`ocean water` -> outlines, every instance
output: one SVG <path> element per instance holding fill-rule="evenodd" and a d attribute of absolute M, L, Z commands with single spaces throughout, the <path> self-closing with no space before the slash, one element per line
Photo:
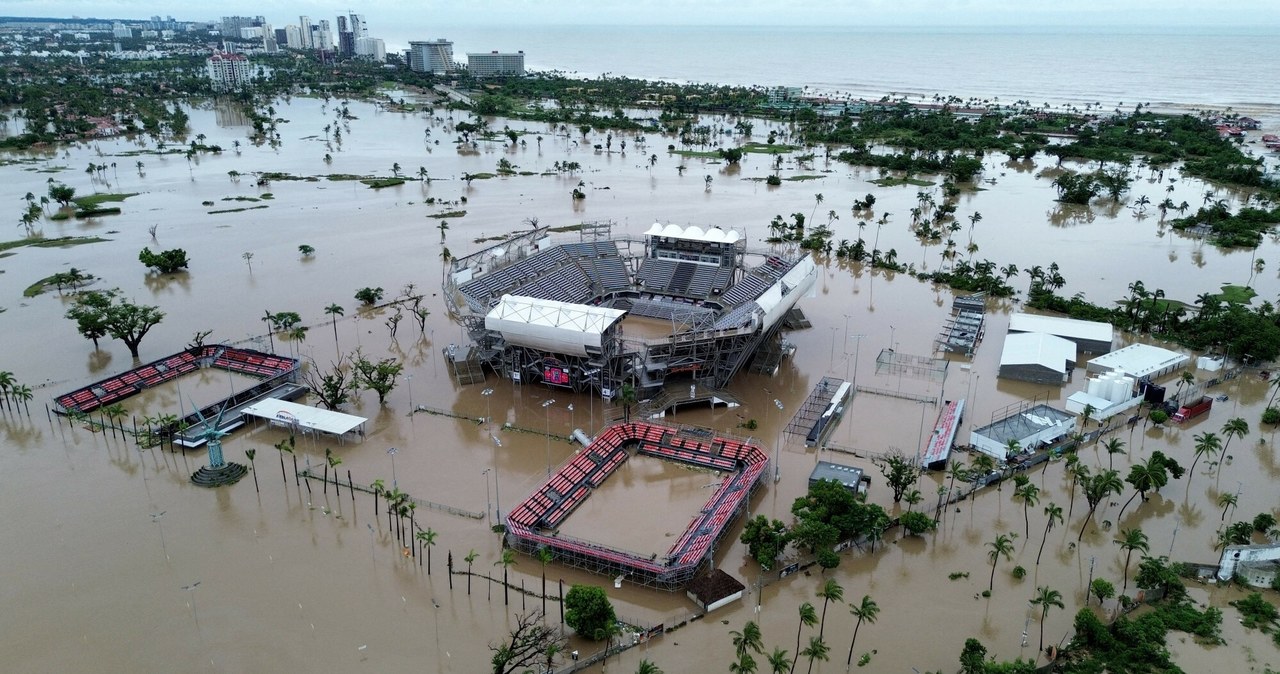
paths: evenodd
<path fill-rule="evenodd" d="M 1139 27 L 1028 29 L 907 29 L 763 27 L 655 26 L 416 27 L 408 24 L 386 34 L 389 47 L 400 48 L 411 39 L 452 39 L 456 59 L 465 63 L 466 52 L 525 50 L 529 69 L 566 71 L 590 77 L 606 74 L 675 81 L 774 86 L 785 85 L 872 98 L 893 94 L 930 98 L 935 94 L 1050 105 L 1100 103 L 1107 110 L 1140 102 L 1167 109 L 1227 108 L 1280 123 L 1280 80 L 1271 68 L 1277 36 L 1273 30 L 1225 29 L 1145 31 Z"/>

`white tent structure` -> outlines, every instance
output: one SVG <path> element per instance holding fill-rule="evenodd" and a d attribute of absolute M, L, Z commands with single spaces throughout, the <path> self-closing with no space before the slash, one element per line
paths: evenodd
<path fill-rule="evenodd" d="M 717 227 L 704 230 L 696 226 L 690 226 L 686 228 L 673 224 L 664 225 L 654 222 L 644 236 L 695 241 L 706 243 L 733 244 L 739 241 L 742 237 L 741 233 L 731 230 L 726 231 Z"/>
<path fill-rule="evenodd" d="M 299 404 L 275 398 L 266 398 L 242 409 L 240 413 L 264 419 L 273 424 L 308 432 L 320 432 L 341 437 L 349 432 L 361 429 L 367 420 L 366 418 Z"/>
<path fill-rule="evenodd" d="M 1188 356 L 1164 348 L 1138 343 L 1120 349 L 1088 361 L 1086 369 L 1090 372 L 1101 373 L 1119 369 L 1139 380 L 1145 377 L 1157 378 L 1182 366 L 1191 360 Z"/>
<path fill-rule="evenodd" d="M 1023 313 L 1015 313 L 1010 316 L 1008 333 L 1043 333 L 1063 338 L 1074 342 L 1079 350 L 1086 353 L 1097 353 L 1104 354 L 1111 351 L 1114 333 L 1113 327 L 1107 323 L 1081 320 L 1062 317 Z"/>
<path fill-rule="evenodd" d="M 1076 345 L 1067 339 L 1044 333 L 1011 333 L 1006 336 L 1001 357 L 998 376 L 1006 378 L 1045 384 L 1064 385 L 1071 367 L 1075 363 Z"/>
<path fill-rule="evenodd" d="M 538 349 L 552 353 L 579 356 L 597 355 L 601 353 L 604 335 L 626 314 L 625 310 L 509 295 L 504 295 L 485 317 L 485 329 L 499 332 L 508 344 Z"/>

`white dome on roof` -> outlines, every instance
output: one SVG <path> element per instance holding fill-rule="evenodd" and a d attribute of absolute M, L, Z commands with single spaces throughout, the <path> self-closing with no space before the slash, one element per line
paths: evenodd
<path fill-rule="evenodd" d="M 706 241 L 720 243 L 725 240 L 725 231 L 717 227 L 714 227 L 707 230 L 701 238 Z"/>
<path fill-rule="evenodd" d="M 648 236 L 660 236 L 664 226 L 660 223 L 655 221 L 648 230 L 645 234 Z"/>
<path fill-rule="evenodd" d="M 684 230 L 683 237 L 689 239 L 705 239 L 705 234 L 702 229 L 696 226 L 690 226 Z"/>
<path fill-rule="evenodd" d="M 660 236 L 669 237 L 683 238 L 684 233 L 684 229 L 675 224 L 668 224 L 663 229 Z"/>

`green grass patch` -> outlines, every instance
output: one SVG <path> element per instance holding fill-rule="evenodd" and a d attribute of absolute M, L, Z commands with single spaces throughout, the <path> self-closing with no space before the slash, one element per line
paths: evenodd
<path fill-rule="evenodd" d="M 38 247 L 43 248 L 66 247 L 85 244 L 109 241 L 109 239 L 98 237 L 79 237 L 68 236 L 49 239 L 26 239 L 4 242 L 0 242 L 0 252 L 21 247 Z"/>
<path fill-rule="evenodd" d="M 318 180 L 314 177 L 297 176 L 289 173 L 281 172 L 264 172 L 257 175 L 259 180 L 264 180 L 269 182 L 274 181 L 313 181 Z M 358 179 L 364 176 L 355 176 L 350 179 Z"/>
<path fill-rule="evenodd" d="M 744 153 L 781 154 L 792 152 L 800 149 L 800 146 L 784 144 L 773 144 L 754 142 L 750 142 L 740 147 Z"/>
<path fill-rule="evenodd" d="M 585 227 L 582 223 L 575 225 L 571 225 L 549 228 L 548 232 L 557 233 L 575 232 L 581 230 Z"/>
<path fill-rule="evenodd" d="M 62 166 L 53 166 L 44 168 L 36 169 L 35 172 L 39 173 L 43 173 L 50 174 L 57 173 L 68 169 L 70 167 Z"/>
<path fill-rule="evenodd" d="M 887 177 L 869 181 L 872 184 L 882 187 L 891 187 L 905 185 L 910 185 L 920 187 L 927 187 L 935 185 L 935 182 L 912 178 L 906 178 Z"/>
<path fill-rule="evenodd" d="M 479 244 L 492 241 L 504 241 L 509 237 L 506 235 L 498 235 L 496 236 L 477 238 L 473 240 L 474 243 Z"/>
<path fill-rule="evenodd" d="M 401 178 L 371 178 L 369 179 L 362 179 L 360 182 L 373 189 L 379 189 L 405 184 L 405 179 Z"/>
<path fill-rule="evenodd" d="M 454 211 L 450 211 L 427 215 L 428 218 L 434 218 L 438 219 L 449 218 L 460 218 L 466 216 L 467 211 L 463 210 L 456 210 Z"/>
<path fill-rule="evenodd" d="M 267 192 L 260 195 L 260 199 L 265 200 L 271 200 L 275 198 L 274 193 Z"/>
<path fill-rule="evenodd" d="M 528 176 L 539 175 L 537 172 L 529 171 L 520 171 L 517 175 L 524 176 Z"/>
<path fill-rule="evenodd" d="M 720 158 L 718 151 L 675 150 L 670 153 L 682 157 L 701 158 Z"/>
<path fill-rule="evenodd" d="M 23 296 L 29 298 L 35 297 L 43 293 L 51 287 L 56 287 L 56 282 L 60 274 L 55 274 L 44 278 L 29 286 L 23 291 Z M 92 275 L 88 275 L 79 283 L 82 285 L 96 280 Z"/>
<path fill-rule="evenodd" d="M 354 174 L 327 174 L 322 177 L 330 181 L 352 181 L 369 179 L 369 176 Z"/>
<path fill-rule="evenodd" d="M 86 208 L 75 211 L 74 218 L 81 219 L 109 215 L 118 215 L 123 211 L 118 207 L 98 207 L 96 208 Z"/>
<path fill-rule="evenodd" d="M 104 203 L 118 202 L 122 202 L 128 198 L 137 195 L 137 193 L 99 193 L 75 198 L 71 201 L 82 210 L 90 210 Z"/>
<path fill-rule="evenodd" d="M 59 211 L 50 216 L 50 220 L 55 221 L 64 221 L 70 219 L 73 211 L 63 210 L 59 210 Z"/>
<path fill-rule="evenodd" d="M 206 213 L 211 215 L 215 214 L 221 214 L 242 212 L 250 210 L 262 209 L 269 208 L 267 204 L 238 208 L 214 210 L 209 211 Z"/>
<path fill-rule="evenodd" d="M 827 176 L 812 174 L 801 174 L 799 175 L 792 176 L 782 179 L 788 181 L 807 181 L 821 179 L 825 178 Z"/>
<path fill-rule="evenodd" d="M 486 172 L 471 174 L 471 179 L 476 180 L 485 180 L 494 178 L 497 174 Z"/>
<path fill-rule="evenodd" d="M 1253 289 L 1247 286 L 1243 286 L 1230 284 L 1225 284 L 1221 286 L 1221 292 L 1216 296 L 1228 304 L 1248 305 L 1257 294 Z"/>
<path fill-rule="evenodd" d="M 225 201 L 252 202 L 257 202 L 261 200 L 260 198 L 243 196 L 236 196 L 234 197 L 225 197 L 220 200 Z"/>

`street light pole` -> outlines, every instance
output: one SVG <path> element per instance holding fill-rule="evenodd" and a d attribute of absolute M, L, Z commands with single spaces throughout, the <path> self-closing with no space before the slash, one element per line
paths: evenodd
<path fill-rule="evenodd" d="M 851 383 L 854 388 L 856 388 L 856 377 L 858 369 L 858 360 L 860 353 L 860 343 L 861 339 L 867 336 L 864 334 L 856 334 L 848 337 L 848 339 L 856 340 L 855 351 L 853 363 L 853 378 Z M 848 366 L 846 363 L 846 379 L 847 377 Z"/>
<path fill-rule="evenodd" d="M 775 477 L 775 483 L 780 481 L 780 467 L 779 463 L 780 455 L 780 447 L 782 443 L 782 433 L 781 414 L 784 408 L 783 404 L 779 399 L 775 399 L 774 404 L 778 412 L 778 431 L 777 442 L 775 445 L 774 459 Z"/>
<path fill-rule="evenodd" d="M 485 399 L 486 405 L 486 424 L 491 435 L 492 433 L 490 397 L 495 391 L 491 388 L 486 388 L 480 392 Z"/>
<path fill-rule="evenodd" d="M 397 488 L 396 472 L 395 467 L 395 461 L 394 456 L 398 453 L 398 449 L 394 447 L 389 447 L 387 452 L 391 457 L 392 470 L 393 476 L 393 489 Z"/>
<path fill-rule="evenodd" d="M 548 399 L 541 404 L 546 414 L 546 450 L 547 472 L 547 477 L 550 477 L 550 455 L 549 444 L 550 440 L 549 425 L 549 407 L 555 403 L 555 399 Z"/>
<path fill-rule="evenodd" d="M 411 414 L 414 410 L 412 390 L 412 384 L 413 374 L 407 374 L 406 377 L 410 406 Z"/>
<path fill-rule="evenodd" d="M 489 481 L 487 475 L 493 469 L 485 469 L 482 473 L 485 482 L 486 492 L 486 516 L 489 520 L 490 525 L 492 528 L 492 503 L 490 496 Z"/>
<path fill-rule="evenodd" d="M 502 519 L 500 503 L 500 489 L 499 470 L 495 461 L 494 470 L 495 477 L 494 481 L 495 491 L 495 511 L 500 524 L 502 523 Z M 495 436 L 491 436 L 495 444 L 499 448 L 503 447 L 499 438 Z"/>

